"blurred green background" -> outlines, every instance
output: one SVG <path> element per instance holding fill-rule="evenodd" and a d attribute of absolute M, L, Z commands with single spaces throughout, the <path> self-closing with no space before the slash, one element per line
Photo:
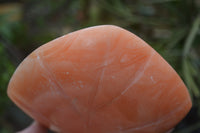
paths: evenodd
<path fill-rule="evenodd" d="M 12 133 L 15 131 L 21 130 L 30 124 L 32 120 L 16 107 L 7 97 L 6 91 L 9 80 L 14 71 L 21 61 L 32 51 L 41 45 L 51 40 L 75 30 L 90 26 L 105 24 L 111 24 L 120 26 L 134 33 L 143 39 L 161 54 L 172 66 L 182 78 L 187 86 L 193 101 L 193 108 L 184 120 L 175 128 L 174 133 L 200 133 L 200 27 L 200 0 L 0 0 L 0 133 Z"/>

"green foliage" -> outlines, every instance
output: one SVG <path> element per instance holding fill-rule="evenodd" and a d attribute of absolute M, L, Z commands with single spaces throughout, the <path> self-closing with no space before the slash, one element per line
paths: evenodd
<path fill-rule="evenodd" d="M 11 76 L 14 71 L 15 68 L 12 63 L 8 57 L 8 54 L 6 52 L 2 41 L 0 39 L 0 115 L 3 112 L 6 106 L 9 101 L 9 100 L 6 93 L 8 83 Z M 11 31 L 9 27 L 10 27 L 10 23 L 7 23 L 6 19 L 7 19 L 9 15 L 2 15 L 4 16 L 0 16 L 0 33 L 1 37 L 10 38 L 11 38 L 12 31 Z"/>
<path fill-rule="evenodd" d="M 12 73 L 14 72 L 14 67 L 13 65 L 9 60 L 1 43 L 0 45 L 0 98 L 1 96 L 0 101 L 0 115 L 4 110 L 5 108 L 7 103 L 9 102 L 6 92 L 8 83 Z"/>
<path fill-rule="evenodd" d="M 189 53 L 189 52 L 191 48 L 198 31 L 200 27 L 200 16 L 197 16 L 197 17 L 194 21 L 193 25 L 189 34 L 186 40 L 184 45 L 183 56 L 183 72 L 185 81 L 190 89 L 191 89 L 191 94 L 195 96 L 196 98 L 200 99 L 200 89 L 195 81 L 194 77 L 197 77 L 200 72 L 198 68 L 199 67 L 196 67 L 192 64 L 193 60 L 191 57 L 191 62 L 188 58 L 188 56 L 192 56 Z"/>

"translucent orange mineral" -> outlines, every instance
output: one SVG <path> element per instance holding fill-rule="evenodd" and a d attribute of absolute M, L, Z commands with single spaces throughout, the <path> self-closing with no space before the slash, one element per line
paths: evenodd
<path fill-rule="evenodd" d="M 8 88 L 8 95 L 18 106 L 34 119 L 38 121 L 42 124 L 57 132 L 66 133 L 162 133 L 166 132 L 175 126 L 180 121 L 184 118 L 192 106 L 190 97 L 186 87 L 178 75 L 170 65 L 153 49 L 145 42 L 135 35 L 117 26 L 103 25 L 88 28 L 71 33 L 50 42 L 40 47 L 30 54 L 18 67 L 11 79 Z"/>

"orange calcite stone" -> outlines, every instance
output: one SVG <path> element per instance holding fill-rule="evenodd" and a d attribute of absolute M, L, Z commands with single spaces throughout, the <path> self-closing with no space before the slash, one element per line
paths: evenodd
<path fill-rule="evenodd" d="M 42 124 L 57 132 L 66 133 L 164 133 L 171 129 L 180 121 L 184 118 L 192 106 L 190 97 L 186 87 L 178 75 L 168 63 L 153 49 L 145 42 L 135 35 L 117 26 L 105 25 L 101 26 L 97 26 L 84 29 L 71 33 L 56 39 L 40 47 L 31 53 L 18 67 L 11 79 L 8 88 L 8 95 L 19 107 L 34 119 L 38 121 Z"/>

